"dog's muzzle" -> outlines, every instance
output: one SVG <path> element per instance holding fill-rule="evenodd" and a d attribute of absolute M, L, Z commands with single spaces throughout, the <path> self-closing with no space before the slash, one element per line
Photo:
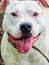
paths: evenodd
<path fill-rule="evenodd" d="M 30 23 L 25 23 L 27 22 L 23 23 L 20 25 L 20 30 L 22 33 L 22 34 L 21 38 L 16 38 L 9 34 L 9 40 L 15 47 L 18 51 L 19 52 L 23 54 L 28 52 L 32 47 L 32 46 L 38 39 L 40 35 L 40 33 L 38 34 L 34 37 L 33 38 L 32 33 L 29 32 L 32 30 L 32 24 Z"/>

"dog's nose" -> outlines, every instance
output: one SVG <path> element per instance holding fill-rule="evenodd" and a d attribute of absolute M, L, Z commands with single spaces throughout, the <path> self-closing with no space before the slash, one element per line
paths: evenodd
<path fill-rule="evenodd" d="M 32 29 L 32 24 L 30 23 L 24 22 L 26 23 L 22 23 L 20 26 L 20 29 L 22 33 L 22 34 L 26 34 L 30 33 L 30 32 Z"/>

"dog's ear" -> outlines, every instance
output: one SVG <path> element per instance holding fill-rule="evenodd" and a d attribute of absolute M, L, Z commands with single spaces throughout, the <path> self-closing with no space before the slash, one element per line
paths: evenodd
<path fill-rule="evenodd" d="M 0 13 L 4 13 L 7 5 L 14 0 L 1 0 L 0 5 Z"/>
<path fill-rule="evenodd" d="M 0 13 L 3 13 L 5 11 L 8 0 L 2 0 L 0 3 Z"/>
<path fill-rule="evenodd" d="M 48 7 L 49 9 L 49 5 L 47 1 L 45 0 L 39 0 L 44 7 Z"/>

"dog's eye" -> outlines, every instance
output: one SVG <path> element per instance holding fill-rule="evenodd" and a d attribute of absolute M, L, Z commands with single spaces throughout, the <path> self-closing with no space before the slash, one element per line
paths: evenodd
<path fill-rule="evenodd" d="M 17 14 L 13 12 L 13 13 L 10 14 L 13 16 L 17 16 Z"/>
<path fill-rule="evenodd" d="M 36 17 L 40 14 L 38 12 L 34 12 L 32 11 L 30 12 L 31 16 Z"/>
<path fill-rule="evenodd" d="M 12 15 L 14 17 L 18 17 L 19 16 L 18 13 L 16 13 L 13 12 L 9 14 Z"/>
<path fill-rule="evenodd" d="M 13 12 L 9 14 L 13 16 L 13 17 L 17 17 L 18 15 L 19 14 Z"/>
<path fill-rule="evenodd" d="M 34 16 L 38 16 L 39 15 L 36 11 L 33 15 Z"/>

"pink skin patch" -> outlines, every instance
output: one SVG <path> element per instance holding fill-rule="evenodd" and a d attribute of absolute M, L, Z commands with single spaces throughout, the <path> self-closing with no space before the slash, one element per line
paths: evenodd
<path fill-rule="evenodd" d="M 2 0 L 0 4 L 0 12 L 4 12 L 6 8 L 7 2 L 7 0 Z"/>
<path fill-rule="evenodd" d="M 9 35 L 9 40 L 10 40 L 12 44 L 16 45 L 16 50 L 17 48 L 18 52 L 23 54 L 28 52 L 32 47 L 33 44 L 38 40 L 39 36 L 38 34 L 37 36 L 33 38 L 34 37 L 29 37 L 17 39 L 15 38 L 11 35 Z"/>

